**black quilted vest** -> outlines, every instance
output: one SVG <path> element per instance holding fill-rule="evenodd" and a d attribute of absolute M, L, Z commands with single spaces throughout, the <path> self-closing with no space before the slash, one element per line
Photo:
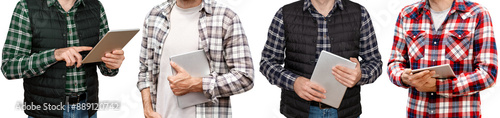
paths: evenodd
<path fill-rule="evenodd" d="M 318 30 L 318 26 L 315 18 L 310 13 L 308 10 L 303 11 L 304 2 L 303 0 L 283 6 L 283 16 L 285 32 L 286 48 L 285 68 L 303 77 L 310 78 L 316 64 L 316 49 Z M 359 54 L 359 47 L 361 20 L 361 6 L 348 0 L 343 0 L 342 3 L 344 7 L 344 10 L 340 10 L 337 6 L 334 13 L 328 20 L 327 25 L 331 48 L 330 52 L 348 59 L 352 57 L 358 58 Z M 304 118 L 308 117 L 310 102 L 302 99 L 293 91 L 282 89 L 281 97 L 280 112 L 287 117 L 291 117 Z M 338 109 L 339 118 L 356 118 L 361 114 L 360 93 L 360 86 L 355 86 L 351 88 L 348 88 Z"/>
<path fill-rule="evenodd" d="M 31 53 L 37 53 L 45 50 L 63 48 L 67 47 L 67 28 L 66 15 L 60 12 L 55 5 L 48 7 L 46 0 L 26 0 L 29 12 L 29 15 L 33 37 L 32 40 L 32 49 Z M 54 105 L 65 104 L 65 94 L 66 72 L 66 62 L 60 61 L 46 69 L 45 74 L 30 78 L 24 78 L 24 101 L 27 104 L 41 105 L 43 109 L 44 103 Z M 78 8 L 75 17 L 76 24 L 80 46 L 95 46 L 99 40 L 100 12 L 101 6 L 97 0 L 84 0 L 85 5 L 81 4 Z M 98 103 L 98 82 L 96 68 L 96 63 L 93 64 L 84 64 L 85 75 L 87 88 L 87 103 Z M 36 117 L 63 117 L 63 111 L 61 110 L 25 110 L 25 114 Z M 97 112 L 94 110 L 89 110 L 89 116 L 91 116 Z"/>

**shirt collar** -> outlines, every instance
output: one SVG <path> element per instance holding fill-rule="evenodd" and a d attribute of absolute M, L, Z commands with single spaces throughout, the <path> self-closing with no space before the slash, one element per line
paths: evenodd
<path fill-rule="evenodd" d="M 454 0 L 454 1 L 451 8 L 450 9 L 450 13 L 453 13 L 457 11 L 464 12 L 468 12 L 470 9 L 469 4 L 468 6 L 464 0 Z M 430 10 L 430 6 L 428 0 L 424 0 L 419 4 L 418 9 L 418 11 L 422 12 L 422 11 L 426 12 L 426 11 Z"/>
<path fill-rule="evenodd" d="M 200 11 L 204 11 L 209 14 L 213 14 L 211 13 L 213 12 L 211 8 L 213 4 L 211 3 L 214 1 L 210 0 L 202 0 L 202 9 L 201 7 Z M 174 6 L 172 5 L 175 5 L 176 1 L 177 0 L 172 0 L 170 4 L 169 4 L 165 13 L 165 14 L 169 14 Z"/>
<path fill-rule="evenodd" d="M 313 7 L 312 2 L 311 4 L 311 0 L 304 0 L 304 4 L 303 11 L 306 11 L 308 8 Z M 332 8 L 334 8 L 338 7 L 340 10 L 344 10 L 343 3 L 342 5 L 342 0 L 335 0 L 334 7 Z"/>
<path fill-rule="evenodd" d="M 47 6 L 50 7 L 54 5 L 56 5 L 54 4 L 58 1 L 56 0 L 47 0 Z M 76 0 L 75 4 L 73 5 L 76 6 L 77 6 L 81 4 L 84 6 L 85 6 L 85 2 L 82 0 Z"/>

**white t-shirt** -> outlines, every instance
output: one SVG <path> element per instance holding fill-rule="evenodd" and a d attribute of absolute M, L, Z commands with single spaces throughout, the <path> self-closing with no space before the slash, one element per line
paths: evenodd
<path fill-rule="evenodd" d="M 160 70 L 159 79 L 158 79 L 156 112 L 158 112 L 162 117 L 173 118 L 195 118 L 195 106 L 189 107 L 184 109 L 179 107 L 177 101 L 177 97 L 173 93 L 170 87 L 167 77 L 172 75 L 172 69 L 170 63 L 170 56 L 198 50 L 199 33 L 198 29 L 198 25 L 200 14 L 201 7 L 201 3 L 199 6 L 191 8 L 185 9 L 181 8 L 176 5 L 174 5 L 170 14 L 170 26 L 171 26 L 166 39 L 164 42 L 162 52 L 160 63 Z"/>
<path fill-rule="evenodd" d="M 433 26 L 434 24 L 435 31 L 437 31 L 445 20 L 451 8 L 451 7 L 447 9 L 442 11 L 435 11 L 431 9 L 431 15 L 433 22 Z"/>

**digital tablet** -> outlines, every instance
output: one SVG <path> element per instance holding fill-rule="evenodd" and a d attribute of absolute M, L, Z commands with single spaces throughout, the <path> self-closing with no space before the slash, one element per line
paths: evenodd
<path fill-rule="evenodd" d="M 413 73 L 417 73 L 425 70 L 435 71 L 437 73 L 432 77 L 437 78 L 444 78 L 455 77 L 455 75 L 450 65 L 448 64 L 445 64 L 441 65 L 435 66 L 424 68 L 422 68 L 410 71 Z"/>
<path fill-rule="evenodd" d="M 115 50 L 120 50 L 136 35 L 139 30 L 140 29 L 130 29 L 128 30 L 119 30 L 109 31 L 93 48 L 83 60 L 82 63 L 90 63 L 99 62 L 103 61 L 101 59 L 106 53 L 111 52 Z"/>
<path fill-rule="evenodd" d="M 322 50 L 317 63 L 314 69 L 313 73 L 311 77 L 311 81 L 318 84 L 319 85 L 324 88 L 327 92 L 325 93 L 326 99 L 322 99 L 322 103 L 323 103 L 335 108 L 339 108 L 341 102 L 346 90 L 348 88 L 336 80 L 334 75 L 332 73 L 332 68 L 337 65 L 343 66 L 354 70 L 357 64 L 349 60 L 329 52 Z"/>
<path fill-rule="evenodd" d="M 191 52 L 190 52 L 173 56 L 170 57 L 171 61 L 172 61 L 185 70 L 193 77 L 209 77 L 210 75 L 210 69 L 208 60 L 205 54 L 204 50 L 199 50 Z M 192 92 L 186 94 L 182 96 L 177 96 L 178 106 L 182 108 L 185 108 L 211 101 L 201 92 Z M 176 75 L 177 73 L 173 67 L 172 70 L 173 75 Z"/>

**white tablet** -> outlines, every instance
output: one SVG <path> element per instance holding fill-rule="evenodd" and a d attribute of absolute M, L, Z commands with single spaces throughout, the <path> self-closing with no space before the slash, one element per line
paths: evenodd
<path fill-rule="evenodd" d="M 317 63 L 314 69 L 313 73 L 311 77 L 311 81 L 318 84 L 319 85 L 324 88 L 327 92 L 325 93 L 326 99 L 322 99 L 322 103 L 324 103 L 335 108 L 339 108 L 341 102 L 346 90 L 348 88 L 336 80 L 334 75 L 332 73 L 332 68 L 337 65 L 343 66 L 354 70 L 357 64 L 349 60 L 329 52 L 322 50 Z"/>
<path fill-rule="evenodd" d="M 209 63 L 204 51 L 202 50 L 198 50 L 196 51 L 190 52 L 173 56 L 170 57 L 171 61 L 175 62 L 178 66 L 182 67 L 185 70 L 193 77 L 209 77 L 210 75 L 210 70 Z M 182 108 L 185 108 L 211 101 L 201 92 L 192 92 L 186 94 L 182 96 L 177 96 L 178 106 Z M 172 72 L 175 76 L 177 73 L 172 67 Z"/>

